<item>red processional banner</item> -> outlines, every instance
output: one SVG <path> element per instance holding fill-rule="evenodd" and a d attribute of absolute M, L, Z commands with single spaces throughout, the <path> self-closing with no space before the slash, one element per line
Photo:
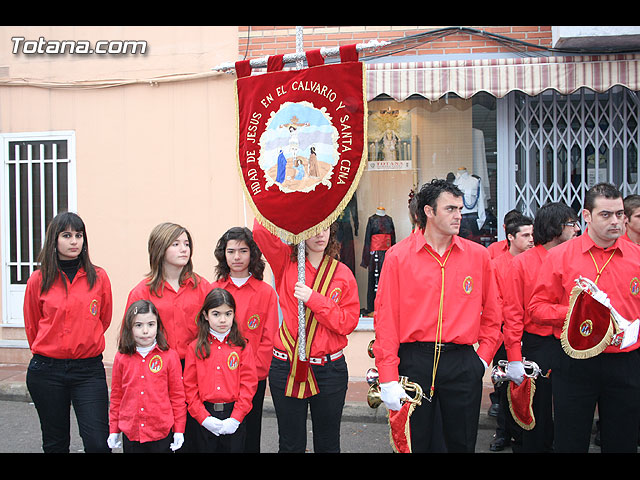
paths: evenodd
<path fill-rule="evenodd" d="M 329 227 L 338 217 L 353 195 L 366 164 L 366 131 L 365 70 L 353 46 L 341 47 L 341 63 L 325 64 L 317 49 L 307 53 L 308 68 L 297 70 L 283 70 L 282 56 L 268 57 L 267 73 L 252 75 L 248 61 L 236 62 L 237 125 L 238 165 L 245 194 L 259 222 L 272 232 L 292 243 L 298 243 Z"/>

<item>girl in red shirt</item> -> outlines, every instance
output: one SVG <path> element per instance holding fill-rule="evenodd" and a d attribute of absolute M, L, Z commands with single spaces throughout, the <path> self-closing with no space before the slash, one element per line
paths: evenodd
<path fill-rule="evenodd" d="M 253 407 L 245 419 L 246 427 L 245 453 L 260 453 L 262 412 L 268 374 L 273 354 L 273 342 L 279 323 L 276 291 L 267 283 L 263 281 L 265 262 L 262 257 L 262 253 L 254 241 L 251 231 L 245 227 L 232 227 L 219 240 L 214 251 L 218 264 L 216 268 L 217 280 L 211 286 L 225 289 L 231 293 L 236 303 L 236 320 L 241 332 L 252 346 L 252 350 L 256 357 L 256 364 L 258 379 L 258 386 L 252 403 Z"/>
<path fill-rule="evenodd" d="M 187 229 L 177 224 L 166 222 L 156 226 L 149 235 L 148 246 L 150 272 L 130 292 L 127 302 L 127 309 L 135 300 L 145 299 L 153 302 L 163 320 L 169 345 L 173 349 L 177 351 L 183 361 L 187 345 L 197 336 L 196 319 L 200 307 L 210 288 L 209 282 L 204 278 L 193 271 L 192 255 L 193 251 L 193 241 L 191 235 Z"/>
<path fill-rule="evenodd" d="M 68 453 L 70 442 L 70 408 L 73 404 L 85 452 L 109 452 L 105 439 L 108 434 L 108 390 L 102 356 L 105 345 L 104 333 L 111 323 L 112 298 L 110 281 L 105 271 L 90 261 L 85 224 L 76 213 L 64 212 L 57 215 L 50 223 L 38 261 L 41 267 L 31 275 L 26 286 L 23 309 L 26 334 L 33 356 L 28 368 L 26 382 L 40 419 L 44 452 Z"/>
<path fill-rule="evenodd" d="M 186 354 L 184 374 L 184 383 L 189 413 L 200 425 L 193 437 L 194 452 L 203 453 L 213 453 L 217 452 L 240 453 L 244 452 L 245 425 L 243 420 L 252 407 L 252 400 L 256 390 L 257 382 L 255 359 L 250 345 L 241 333 L 235 319 L 235 302 L 233 296 L 226 290 L 216 287 L 206 297 L 198 319 L 198 338 L 190 344 Z"/>
<path fill-rule="evenodd" d="M 164 328 L 154 304 L 146 300 L 140 300 L 133 303 L 128 309 L 124 318 L 112 371 L 112 385 L 110 411 L 110 434 L 108 438 L 109 448 L 123 447 L 123 453 L 166 453 L 180 449 L 183 443 L 186 418 L 186 408 L 181 363 L 177 353 L 168 346 L 164 333 Z M 122 431 L 122 442 L 118 439 Z"/>
<path fill-rule="evenodd" d="M 135 301 L 143 299 L 152 301 L 156 307 L 165 327 L 167 341 L 170 347 L 178 353 L 184 369 L 184 360 L 188 344 L 196 338 L 197 332 L 196 323 L 200 308 L 206 295 L 210 290 L 210 284 L 206 279 L 194 272 L 192 263 L 193 247 L 192 237 L 187 229 L 177 224 L 166 222 L 158 225 L 152 230 L 148 240 L 148 247 L 150 271 L 130 292 L 127 302 L 127 308 Z M 188 453 L 190 449 L 190 432 L 199 427 L 188 414 L 185 435 L 185 441 L 179 453 Z"/>
<path fill-rule="evenodd" d="M 348 345 L 348 337 L 358 325 L 360 308 L 357 284 L 352 271 L 342 262 L 331 263 L 339 257 L 339 244 L 336 239 L 336 224 L 305 241 L 305 283 L 298 282 L 297 245 L 287 245 L 254 219 L 253 237 L 263 253 L 273 272 L 283 319 L 278 333 L 274 338 L 274 352 L 269 374 L 269 385 L 278 421 L 279 453 L 305 452 L 307 443 L 307 417 L 310 410 L 313 429 L 313 446 L 316 453 L 340 453 L 340 425 L 348 384 L 348 369 L 343 350 Z M 315 390 L 301 399 L 301 385 L 292 381 L 298 374 L 295 356 L 296 344 L 292 347 L 298 336 L 298 300 L 305 304 L 310 320 L 313 313 L 313 321 L 307 331 L 307 371 L 312 373 L 315 384 L 310 381 L 303 382 L 308 386 L 312 385 Z M 329 274 L 330 268 L 322 268 L 326 264 L 336 266 L 333 275 Z M 311 289 L 317 280 L 322 279 L 321 288 Z M 310 342 L 310 332 L 313 336 Z"/>

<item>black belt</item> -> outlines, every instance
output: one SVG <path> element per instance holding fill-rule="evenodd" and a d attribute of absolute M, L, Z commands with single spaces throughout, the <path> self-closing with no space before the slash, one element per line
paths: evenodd
<path fill-rule="evenodd" d="M 209 413 L 217 412 L 232 411 L 234 406 L 235 402 L 225 403 L 220 403 L 206 402 L 202 402 Z"/>
<path fill-rule="evenodd" d="M 78 359 L 68 358 L 64 359 L 49 357 L 39 354 L 33 354 L 33 359 L 44 363 L 48 363 L 52 365 L 59 364 L 74 364 L 78 365 L 87 364 L 92 364 L 97 362 L 101 362 L 103 359 L 102 353 L 95 357 L 77 358 Z"/>
<path fill-rule="evenodd" d="M 425 350 L 433 353 L 438 345 L 441 352 L 451 351 L 461 349 L 469 348 L 471 345 L 451 343 L 423 342 L 411 342 L 400 344 L 403 346 L 408 347 L 412 347 Z"/>

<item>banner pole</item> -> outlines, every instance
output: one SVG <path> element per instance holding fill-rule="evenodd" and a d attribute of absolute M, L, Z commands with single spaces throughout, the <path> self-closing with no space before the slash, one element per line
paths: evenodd
<path fill-rule="evenodd" d="M 305 309 L 304 303 L 298 299 L 298 355 L 301 361 L 306 361 L 306 332 Z M 306 243 L 304 239 L 298 243 L 298 254 L 297 258 L 298 266 L 298 281 L 305 284 Z M 303 40 L 303 26 L 296 26 L 296 54 L 304 53 Z M 301 56 L 296 62 L 296 69 L 301 70 L 303 67 L 303 60 Z"/>
<path fill-rule="evenodd" d="M 389 42 L 376 40 L 372 40 L 365 43 L 356 44 L 356 51 L 360 52 L 377 50 L 391 44 Z M 283 62 L 286 64 L 296 62 L 296 69 L 301 69 L 306 57 L 304 51 L 283 55 Z M 338 56 L 340 51 L 338 47 L 320 47 L 320 53 L 324 58 L 328 58 Z M 235 70 L 235 62 L 225 62 L 211 68 L 211 70 L 223 72 L 230 72 Z M 250 64 L 252 68 L 259 68 L 267 66 L 268 56 L 250 60 Z"/>

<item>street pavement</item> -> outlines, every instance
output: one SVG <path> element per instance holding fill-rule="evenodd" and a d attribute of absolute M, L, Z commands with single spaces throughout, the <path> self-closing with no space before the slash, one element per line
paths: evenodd
<path fill-rule="evenodd" d="M 42 453 L 40 428 L 36 410 L 33 404 L 27 401 L 0 400 L 0 453 Z M 361 418 L 348 414 L 343 419 L 341 433 L 341 449 L 343 453 L 371 453 L 376 454 L 393 453 L 389 440 L 389 427 L 382 418 Z M 263 417 L 263 429 L 261 449 L 262 453 L 277 453 L 278 441 L 276 417 L 268 410 Z M 509 446 L 501 452 L 490 452 L 489 447 L 495 430 L 490 428 L 490 420 L 479 428 L 476 446 L 476 453 L 511 453 Z M 72 419 L 71 453 L 79 453 L 83 450 L 74 416 Z M 310 420 L 308 426 L 308 452 L 313 452 L 312 431 Z M 590 453 L 599 452 L 599 448 L 592 444 Z M 121 449 L 116 449 L 113 453 L 121 453 Z"/>
<path fill-rule="evenodd" d="M 41 436 L 38 416 L 25 385 L 26 365 L 0 364 L 0 453 L 41 453 Z M 349 384 L 347 399 L 343 413 L 341 436 L 341 452 L 346 453 L 393 453 L 390 443 L 386 410 L 384 406 L 373 409 L 366 404 L 366 394 L 368 386 L 363 378 L 351 378 Z M 490 405 L 489 394 L 494 389 L 488 376 L 484 381 L 484 388 L 475 453 L 511 453 L 509 446 L 501 452 L 490 452 L 489 448 L 495 432 L 496 422 L 494 417 L 490 417 L 487 412 Z M 276 453 L 278 449 L 278 435 L 275 414 L 268 387 L 263 414 L 262 453 Z M 72 416 L 71 453 L 82 452 L 83 448 L 75 420 Z M 308 420 L 308 436 L 307 451 L 313 453 L 312 426 Z M 600 448 L 591 443 L 590 453 L 600 452 Z M 107 376 L 110 377 L 110 368 L 107 366 Z M 116 454 L 122 450 L 115 450 Z"/>

